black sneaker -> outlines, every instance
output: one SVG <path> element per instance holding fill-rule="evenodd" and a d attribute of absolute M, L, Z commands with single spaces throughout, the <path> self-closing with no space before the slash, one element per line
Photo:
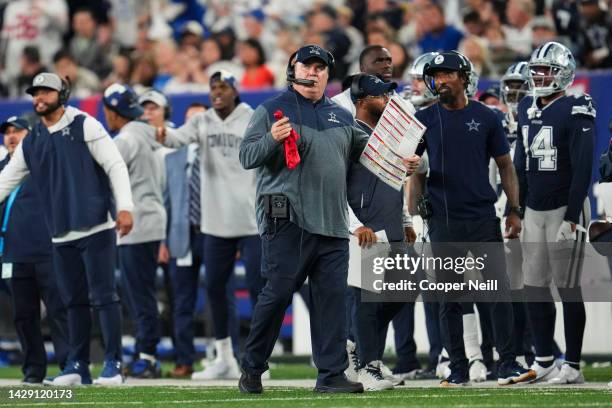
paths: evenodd
<path fill-rule="evenodd" d="M 426 369 L 422 369 L 417 371 L 414 377 L 415 380 L 429 380 L 436 379 L 436 372 L 435 368 L 428 368 Z"/>
<path fill-rule="evenodd" d="M 146 359 L 140 359 L 131 364 L 129 368 L 129 376 L 133 378 L 146 379 L 156 379 L 161 378 L 161 366 L 159 361 L 152 362 Z"/>
<path fill-rule="evenodd" d="M 261 394 L 263 391 L 261 380 L 261 375 L 249 374 L 242 370 L 242 374 L 239 380 L 238 386 L 240 391 L 243 393 L 257 394 Z"/>
<path fill-rule="evenodd" d="M 452 371 L 450 376 L 444 379 L 440 383 L 440 387 L 449 387 L 466 386 L 471 385 L 468 373 L 464 371 Z"/>
<path fill-rule="evenodd" d="M 347 379 L 344 374 L 335 378 L 319 383 L 317 380 L 317 384 L 313 391 L 321 393 L 364 393 L 364 388 L 362 383 L 356 382 L 351 381 Z"/>
<path fill-rule="evenodd" d="M 22 385 L 42 385 L 44 379 L 33 376 L 26 376 L 21 382 Z"/>
<path fill-rule="evenodd" d="M 498 385 L 506 385 L 515 384 L 523 382 L 527 382 L 535 379 L 537 375 L 535 371 L 530 369 L 526 369 L 522 367 L 519 363 L 514 360 L 506 362 L 499 365 L 498 372 Z"/>

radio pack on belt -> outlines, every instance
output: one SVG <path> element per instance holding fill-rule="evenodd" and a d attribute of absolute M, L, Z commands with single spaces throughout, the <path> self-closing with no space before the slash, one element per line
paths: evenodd
<path fill-rule="evenodd" d="M 287 197 L 283 195 L 271 195 L 264 195 L 264 208 L 265 214 L 272 218 L 283 219 L 289 219 L 289 201 Z"/>

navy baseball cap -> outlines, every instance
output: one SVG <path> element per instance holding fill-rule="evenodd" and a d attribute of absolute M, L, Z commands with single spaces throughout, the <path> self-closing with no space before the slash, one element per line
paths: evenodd
<path fill-rule="evenodd" d="M 18 129 L 23 129 L 31 131 L 31 126 L 27 119 L 23 118 L 25 117 L 12 116 L 0 124 L 0 133 L 5 133 L 9 126 L 13 126 Z"/>
<path fill-rule="evenodd" d="M 121 84 L 115 83 L 106 88 L 103 97 L 103 102 L 106 107 L 124 117 L 130 119 L 136 119 L 142 116 L 144 112 L 143 108 L 140 105 L 136 93 L 128 86 Z"/>
<path fill-rule="evenodd" d="M 26 89 L 26 93 L 33 95 L 36 89 L 40 88 L 44 88 L 51 89 L 56 91 L 61 92 L 63 86 L 62 81 L 59 76 L 53 73 L 44 72 L 35 76 L 33 80 L 32 85 Z"/>
<path fill-rule="evenodd" d="M 326 65 L 331 68 L 332 68 L 334 64 L 334 60 L 332 55 L 328 51 L 317 45 L 307 45 L 300 48 L 296 53 L 295 58 L 295 62 L 299 62 L 304 63 L 309 60 L 316 58 L 322 61 Z"/>
<path fill-rule="evenodd" d="M 471 68 L 469 61 L 465 57 L 458 53 L 454 52 L 443 52 L 434 57 L 424 68 L 424 74 L 431 76 L 436 71 L 441 70 L 456 71 L 469 72 Z"/>
<path fill-rule="evenodd" d="M 368 96 L 380 96 L 389 93 L 397 88 L 398 84 L 394 82 L 385 82 L 377 76 L 364 74 L 360 74 L 355 77 L 354 81 L 358 81 L 358 86 L 352 87 L 351 85 L 351 98 L 354 102 L 358 99 Z"/>

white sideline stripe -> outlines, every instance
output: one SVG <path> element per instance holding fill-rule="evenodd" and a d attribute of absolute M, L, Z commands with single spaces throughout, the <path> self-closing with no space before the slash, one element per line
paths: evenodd
<path fill-rule="evenodd" d="M 252 402 L 269 401 L 309 401 L 332 400 L 344 400 L 385 399 L 389 400 L 409 398 L 457 398 L 456 393 L 451 391 L 446 394 L 434 395 L 394 395 L 390 396 L 380 395 L 380 392 L 355 395 L 316 396 L 302 397 L 276 397 L 268 398 L 255 396 L 251 398 L 219 399 L 173 400 L 174 401 L 160 401 L 157 403 L 168 404 L 191 404 L 214 403 Z M 19 403 L 18 406 L 44 406 L 53 401 L 55 405 L 69 406 L 88 405 L 117 405 L 121 404 L 138 405 L 151 404 L 151 401 L 146 402 L 142 401 L 123 402 L 113 401 L 91 401 L 87 402 L 69 401 L 59 402 L 56 400 L 49 400 L 45 402 L 27 404 Z M 555 406 L 563 407 L 565 406 L 569 407 L 578 406 L 582 407 L 595 406 L 609 406 L 609 403 L 590 402 L 585 403 L 555 403 Z M 517 391 L 508 393 L 479 393 L 469 394 L 461 393 L 461 397 L 504 396 L 516 395 Z M 542 395 L 554 395 L 561 396 L 571 394 L 569 395 L 607 394 L 607 392 L 597 392 L 572 393 L 552 392 L 542 393 Z M 498 406 L 495 404 L 485 404 L 472 403 L 468 404 L 460 405 L 455 404 L 454 407 L 460 408 L 483 407 L 489 407 Z M 0 404 L 0 407 L 14 407 L 16 404 Z M 464 390 L 464 388 L 458 389 L 456 390 Z"/>

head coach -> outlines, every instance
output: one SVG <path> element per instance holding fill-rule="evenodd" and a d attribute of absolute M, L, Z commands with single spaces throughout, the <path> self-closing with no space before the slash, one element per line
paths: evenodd
<path fill-rule="evenodd" d="M 318 369 L 316 392 L 363 392 L 362 384 L 348 381 L 343 373 L 348 365 L 346 350 L 345 294 L 347 289 L 348 251 L 347 172 L 350 161 L 358 159 L 367 142 L 368 135 L 357 127 L 350 113 L 323 95 L 334 63 L 333 55 L 315 44 L 300 48 L 291 56 L 287 68 L 287 80 L 292 83 L 284 92 L 266 101 L 255 110 L 240 148 L 240 163 L 247 169 L 257 168 L 257 189 L 256 208 L 259 231 L 262 236 L 262 273 L 267 282 L 260 295 L 252 316 L 251 328 L 241 365 L 243 373 L 238 386 L 242 392 L 262 393 L 260 376 L 267 368 L 267 362 L 279 333 L 285 310 L 291 302 L 293 293 L 309 277 L 311 305 L 310 316 L 314 361 Z M 286 164 L 284 141 L 293 129 L 298 133 L 297 150 L 300 156 L 300 163 L 291 171 Z M 280 109 L 284 116 L 276 122 L 274 115 Z"/>
<path fill-rule="evenodd" d="M 499 220 L 496 216 L 494 205 L 498 197 L 488 182 L 488 167 L 490 158 L 494 158 L 499 169 L 503 188 L 512 209 L 506 221 L 506 232 L 508 237 L 516 238 L 521 227 L 517 177 L 509 153 L 509 146 L 501 122 L 492 110 L 479 102 L 467 99 L 466 90 L 469 83 L 470 63 L 464 56 L 456 52 L 445 52 L 434 57 L 424 68 L 424 79 L 426 84 L 439 98 L 438 102 L 416 113 L 416 117 L 427 127 L 423 142 L 417 150 L 417 155 L 427 149 L 430 165 L 430 176 L 428 180 L 428 198 L 431 204 L 432 214 L 427 223 L 435 257 L 442 246 L 435 243 L 470 243 L 465 248 L 453 249 L 453 256 L 465 257 L 468 249 L 476 257 L 486 253 L 488 267 L 483 270 L 485 279 L 497 278 L 500 290 L 509 290 L 505 268 L 503 241 Z M 463 385 L 468 382 L 468 362 L 465 355 L 463 337 L 462 309 L 460 303 L 444 298 L 441 305 L 440 316 L 444 329 L 444 342 L 450 355 L 452 374 L 441 382 L 443 386 Z M 512 324 L 512 309 L 510 303 L 498 302 L 491 306 L 497 349 L 500 355 L 500 363 L 498 369 L 498 383 L 505 384 L 526 381 L 532 373 L 516 364 L 511 342 Z M 438 275 L 437 280 L 463 281 L 463 277 L 453 271 L 442 271 L 443 275 Z M 473 243 L 501 243 L 497 245 L 487 244 L 486 251 L 481 246 Z"/>

